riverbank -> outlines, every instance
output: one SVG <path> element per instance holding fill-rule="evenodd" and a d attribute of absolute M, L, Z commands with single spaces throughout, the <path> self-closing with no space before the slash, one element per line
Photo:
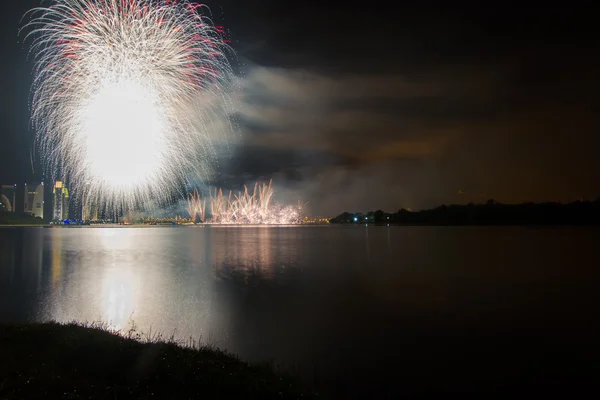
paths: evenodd
<path fill-rule="evenodd" d="M 283 399 L 320 398 L 316 393 L 306 390 L 294 377 L 275 371 L 270 365 L 253 365 L 246 363 L 231 355 L 210 347 L 185 347 L 156 335 L 141 335 L 134 332 L 119 335 L 101 326 L 87 326 L 72 324 L 45 323 L 21 325 L 0 325 L 0 352 L 2 359 L 0 366 L 0 399 L 40 398 L 84 398 L 88 399 L 121 398 L 207 398 Z"/>
<path fill-rule="evenodd" d="M 49 226 L 48 224 L 44 224 L 40 223 L 41 224 L 0 224 L 0 228 L 7 228 L 26 227 L 44 227 Z"/>

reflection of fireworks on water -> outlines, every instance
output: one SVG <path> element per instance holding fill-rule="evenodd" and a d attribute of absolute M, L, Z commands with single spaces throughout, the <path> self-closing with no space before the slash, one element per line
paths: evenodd
<path fill-rule="evenodd" d="M 221 189 L 215 189 L 214 193 L 210 192 L 210 219 L 206 213 L 206 200 L 201 197 L 197 190 L 189 196 L 187 210 L 193 221 L 198 218 L 203 222 L 223 224 L 296 224 L 301 222 L 301 214 L 302 208 L 301 204 L 294 206 L 282 206 L 271 202 L 274 192 L 271 181 L 267 184 L 256 183 L 252 195 L 244 185 L 244 191 L 234 194 L 230 191 L 228 196 L 224 196 Z"/>
<path fill-rule="evenodd" d="M 32 119 L 38 135 L 37 140 L 47 168 L 54 177 L 68 177 L 71 186 L 90 202 L 130 206 L 156 198 L 163 200 L 169 197 L 191 172 L 208 172 L 214 152 L 209 139 L 207 124 L 221 116 L 212 98 L 228 104 L 225 86 L 232 76 L 230 66 L 224 54 L 227 48 L 220 34 L 208 18 L 199 13 L 204 7 L 182 0 L 51 0 L 50 5 L 33 9 L 28 27 L 33 38 L 31 50 L 36 61 L 32 103 Z M 204 125 L 199 128 L 192 123 L 192 115 L 199 115 Z"/>

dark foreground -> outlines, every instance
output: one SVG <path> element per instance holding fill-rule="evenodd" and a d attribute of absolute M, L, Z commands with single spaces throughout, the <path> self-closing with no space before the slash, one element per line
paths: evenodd
<path fill-rule="evenodd" d="M 104 329 L 50 323 L 14 326 L 0 326 L 0 399 L 60 398 L 111 399 L 162 398 L 193 399 L 237 398 L 278 399 L 317 398 L 316 394 L 306 391 L 291 377 L 274 372 L 271 367 L 250 365 L 219 350 L 204 348 L 197 350 L 148 338 L 146 343 L 116 335 Z"/>
<path fill-rule="evenodd" d="M 327 227 L 246 227 L 171 229 L 0 229 L 0 323 L 39 321 L 112 321 L 115 325 L 130 326 L 132 317 L 142 331 L 176 332 L 178 338 L 200 335 L 213 345 L 229 351 L 252 363 L 272 360 L 329 398 L 343 399 L 552 398 L 579 399 L 600 398 L 600 322 L 598 318 L 600 270 L 600 231 L 596 228 L 559 228 L 385 227 L 332 225 Z M 53 398 L 43 392 L 75 394 L 70 384 L 77 383 L 76 392 L 108 393 L 117 391 L 117 398 L 175 397 L 186 398 L 250 397 L 278 397 L 279 386 L 271 369 L 250 369 L 234 360 L 207 352 L 205 357 L 170 347 L 141 345 L 100 333 L 97 339 L 85 330 L 27 327 L 24 331 L 0 329 L 0 398 Z M 207 367 L 217 368 L 214 379 Z M 15 387 L 32 392 L 16 393 Z"/>
<path fill-rule="evenodd" d="M 87 327 L 75 324 L 46 323 L 22 325 L 0 325 L 0 399 L 64 398 L 69 399 L 137 399 L 146 398 L 169 399 L 227 398 L 260 399 L 308 399 L 321 397 L 316 391 L 310 390 L 292 376 L 276 371 L 269 365 L 251 365 L 217 349 L 209 348 L 196 349 L 165 341 L 161 337 L 133 334 L 117 335 L 101 327 Z M 456 353 L 457 349 L 447 343 L 429 344 L 430 350 L 421 349 L 429 371 L 428 378 L 418 372 L 419 364 L 404 365 L 402 374 L 382 374 L 380 384 L 367 384 L 359 390 L 360 382 L 348 382 L 342 386 L 326 388 L 327 398 L 369 398 L 368 392 L 378 398 L 437 398 L 456 394 L 463 398 L 529 398 L 558 396 L 575 397 L 597 395 L 600 382 L 599 360 L 591 347 L 585 357 L 577 358 L 548 349 L 543 337 L 530 338 L 529 346 L 523 347 L 523 342 L 514 342 L 512 346 L 479 346 L 474 343 L 473 348 L 450 361 L 447 353 Z M 376 362 L 362 369 L 366 377 L 383 369 L 398 370 L 398 366 L 380 365 Z M 438 353 L 437 359 L 432 359 L 430 353 Z M 414 358 L 415 354 L 407 354 L 407 359 Z M 397 364 L 404 364 L 406 360 L 399 359 Z"/>

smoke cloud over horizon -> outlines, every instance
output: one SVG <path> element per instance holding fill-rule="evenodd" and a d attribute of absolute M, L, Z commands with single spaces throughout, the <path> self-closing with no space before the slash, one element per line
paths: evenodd
<path fill-rule="evenodd" d="M 591 180 L 578 182 L 584 190 L 570 192 L 554 184 L 557 175 L 577 180 L 577 168 L 598 166 L 589 146 L 568 140 L 572 121 L 578 121 L 579 129 L 593 129 L 599 125 L 575 102 L 570 109 L 560 105 L 551 96 L 532 102 L 515 103 L 516 93 L 524 90 L 515 84 L 515 71 L 508 67 L 492 67 L 475 72 L 465 67 L 451 67 L 408 76 L 394 75 L 334 75 L 306 70 L 252 66 L 240 81 L 240 93 L 237 99 L 239 134 L 230 144 L 229 153 L 219 158 L 218 174 L 209 184 L 239 191 L 246 184 L 273 179 L 277 200 L 286 203 L 300 201 L 307 203 L 307 213 L 315 215 L 335 215 L 344 211 L 395 210 L 402 208 L 423 209 L 446 203 L 481 202 L 491 198 L 504 202 L 539 201 L 551 200 L 570 201 L 583 197 L 595 198 L 598 194 Z M 572 153 L 581 155 L 570 165 L 559 165 L 560 156 L 567 146 Z M 561 107 L 561 117 L 555 117 L 556 107 Z M 573 120 L 565 120 L 565 113 Z"/>

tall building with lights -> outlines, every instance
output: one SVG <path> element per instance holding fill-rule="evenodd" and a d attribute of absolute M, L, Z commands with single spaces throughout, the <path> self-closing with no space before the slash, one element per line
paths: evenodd
<path fill-rule="evenodd" d="M 0 211 L 11 212 L 15 212 L 16 196 L 16 184 L 12 185 L 0 185 Z"/>
<path fill-rule="evenodd" d="M 24 212 L 43 219 L 44 215 L 44 186 L 43 182 L 38 184 L 25 184 L 24 189 Z"/>
<path fill-rule="evenodd" d="M 56 181 L 54 185 L 53 192 L 53 220 L 61 220 L 68 219 L 69 209 L 69 193 L 68 188 L 64 185 L 62 181 Z"/>

